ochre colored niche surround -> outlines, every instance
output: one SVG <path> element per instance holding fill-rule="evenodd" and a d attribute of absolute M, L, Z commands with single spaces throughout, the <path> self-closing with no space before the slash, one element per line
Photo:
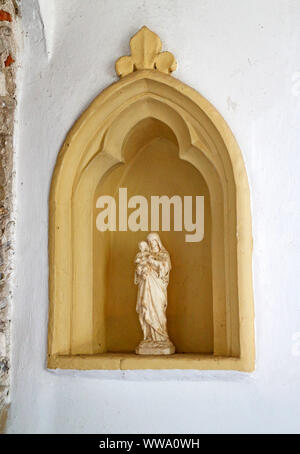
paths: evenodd
<path fill-rule="evenodd" d="M 188 369 L 253 371 L 255 363 L 253 293 L 252 286 L 252 243 L 250 197 L 247 176 L 241 153 L 233 135 L 222 117 L 210 103 L 194 90 L 169 75 L 177 66 L 172 53 L 161 52 L 161 40 L 144 26 L 131 40 L 131 55 L 117 60 L 116 67 L 120 80 L 105 90 L 96 98 L 70 131 L 58 157 L 52 181 L 50 197 L 49 256 L 50 267 L 49 286 L 50 302 L 48 344 L 48 367 L 66 369 Z M 160 232 L 163 241 L 173 257 L 173 264 L 185 262 L 190 268 L 193 280 L 201 279 L 201 270 L 207 274 L 205 288 L 188 293 L 185 302 L 182 294 L 178 302 L 179 288 L 175 286 L 178 279 L 170 280 L 168 319 L 178 354 L 168 356 L 137 356 L 131 349 L 140 334 L 134 312 L 135 303 L 131 269 L 137 242 L 145 236 L 146 232 L 96 232 L 96 199 L 102 192 L 113 193 L 127 181 L 132 187 L 149 195 L 151 191 L 151 181 L 142 185 L 144 159 L 153 167 L 157 163 L 167 172 L 174 176 L 171 190 L 202 191 L 206 196 L 206 237 L 202 249 L 193 249 L 192 243 L 179 249 L 183 239 L 169 232 Z M 123 245 L 120 258 L 123 269 L 128 268 L 126 280 L 117 266 L 115 245 Z M 123 289 L 122 304 L 117 305 L 118 297 L 111 282 L 112 276 Z M 194 267 L 186 261 L 190 251 L 195 254 Z M 117 322 L 126 319 L 127 326 Z M 197 319 L 197 306 L 202 312 Z M 189 322 L 188 313 L 194 314 Z M 175 184 L 180 177 L 180 187 Z"/>

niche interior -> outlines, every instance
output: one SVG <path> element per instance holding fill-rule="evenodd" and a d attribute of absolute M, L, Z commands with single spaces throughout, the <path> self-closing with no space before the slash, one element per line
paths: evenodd
<path fill-rule="evenodd" d="M 48 349 L 48 367 L 74 369 L 229 369 L 248 371 L 254 370 L 254 320 L 252 293 L 252 243 L 249 187 L 241 152 L 228 126 L 213 106 L 198 93 L 169 75 L 177 67 L 174 57 L 169 52 L 161 52 L 161 43 L 157 35 L 144 27 L 131 39 L 131 55 L 118 60 L 116 66 L 120 80 L 101 93 L 92 103 L 70 131 L 58 156 L 51 187 L 50 201 L 49 251 L 50 273 L 49 280 L 50 298 Z M 167 314 L 169 335 L 176 347 L 176 354 L 168 356 L 140 356 L 133 353 L 142 336 L 135 308 L 137 290 L 133 283 L 134 261 L 138 242 L 146 237 L 146 231 L 114 231 L 100 232 L 96 227 L 98 197 L 111 194 L 117 201 L 119 188 L 127 188 L 127 196 L 142 195 L 150 202 L 151 195 L 204 196 L 204 239 L 199 243 L 185 242 L 186 231 L 158 231 L 171 256 L 172 268 L 168 290 L 168 305 Z"/>

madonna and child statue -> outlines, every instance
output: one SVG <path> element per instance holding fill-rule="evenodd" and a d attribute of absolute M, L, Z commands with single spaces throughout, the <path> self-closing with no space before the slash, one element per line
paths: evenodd
<path fill-rule="evenodd" d="M 135 270 L 134 283 L 138 286 L 136 310 L 138 315 L 143 334 L 143 339 L 136 348 L 136 353 L 142 355 L 169 355 L 175 353 L 175 348 L 168 335 L 166 314 L 167 304 L 167 290 L 171 266 L 170 255 L 163 245 L 157 233 L 151 233 L 147 236 L 147 240 L 139 242 L 139 251 L 136 256 L 135 261 Z"/>

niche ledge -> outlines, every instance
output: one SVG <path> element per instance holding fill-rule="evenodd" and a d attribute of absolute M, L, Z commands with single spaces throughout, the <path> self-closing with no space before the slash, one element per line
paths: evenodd
<path fill-rule="evenodd" d="M 229 357 L 220 357 L 212 355 L 182 354 L 176 354 L 169 356 L 141 356 L 133 354 L 126 354 L 109 353 L 105 354 L 95 355 L 51 356 L 48 360 L 48 369 L 55 369 L 80 370 L 172 370 L 232 370 L 244 372 L 252 372 L 254 369 L 254 361 L 246 361 L 239 358 Z"/>

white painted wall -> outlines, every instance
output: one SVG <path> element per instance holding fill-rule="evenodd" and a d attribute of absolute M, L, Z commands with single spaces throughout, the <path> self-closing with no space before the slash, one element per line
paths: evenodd
<path fill-rule="evenodd" d="M 300 432 L 300 348 L 292 337 L 300 331 L 300 212 L 299 205 L 300 183 L 300 127 L 300 1 L 296 0 L 53 0 L 42 0 L 40 14 L 36 0 L 24 0 L 23 5 L 24 55 L 19 88 L 19 115 L 17 129 L 17 224 L 16 284 L 13 319 L 13 340 L 12 403 L 8 428 L 9 433 L 132 433 L 272 432 Z M 47 237 L 49 185 L 57 154 L 68 130 L 97 93 L 117 79 L 114 70 L 114 60 L 128 52 L 129 38 L 144 24 L 158 33 L 168 50 L 174 53 L 179 63 L 176 77 L 196 88 L 218 108 L 234 132 L 243 152 L 251 187 L 253 213 L 255 302 L 257 347 L 257 371 L 253 374 L 180 371 L 162 372 L 52 372 L 45 370 L 48 299 Z"/>

